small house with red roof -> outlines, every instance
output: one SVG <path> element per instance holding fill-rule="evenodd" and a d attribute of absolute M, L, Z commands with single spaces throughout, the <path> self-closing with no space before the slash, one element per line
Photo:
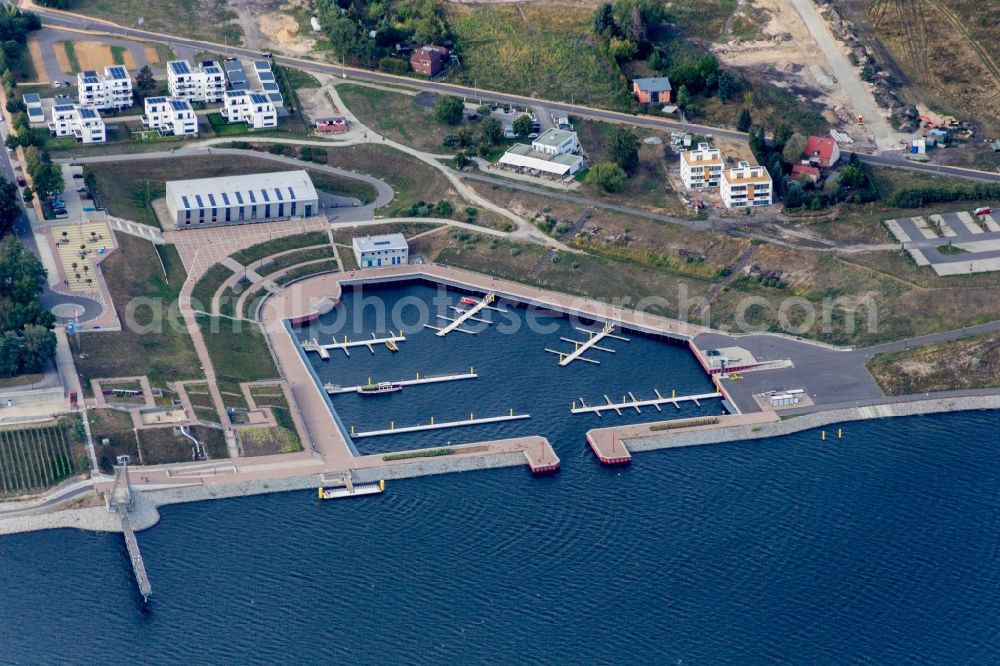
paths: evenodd
<path fill-rule="evenodd" d="M 839 147 L 834 139 L 830 137 L 808 136 L 805 152 L 810 164 L 821 169 L 828 169 L 835 165 L 840 159 L 840 151 Z"/>
<path fill-rule="evenodd" d="M 791 172 L 792 179 L 803 180 L 816 184 L 820 178 L 821 173 L 819 168 L 805 164 L 797 164 L 792 167 Z"/>

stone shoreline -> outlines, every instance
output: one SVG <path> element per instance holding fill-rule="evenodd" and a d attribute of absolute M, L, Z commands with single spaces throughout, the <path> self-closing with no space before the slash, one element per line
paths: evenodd
<path fill-rule="evenodd" d="M 685 430 L 622 440 L 630 452 L 650 451 L 662 449 L 723 443 L 781 436 L 835 424 L 872 419 L 967 411 L 1000 409 L 1000 395 L 922 399 L 905 402 L 831 410 L 797 415 L 784 420 L 757 424 L 751 426 L 709 427 Z"/>
<path fill-rule="evenodd" d="M 317 488 L 321 483 L 318 474 L 269 480 L 259 480 L 207 486 L 196 484 L 181 487 L 145 491 L 137 494 L 136 506 L 131 513 L 133 528 L 137 532 L 154 526 L 160 520 L 159 507 L 174 504 L 240 497 L 270 493 L 298 491 Z M 527 466 L 527 459 L 522 452 L 474 455 L 420 459 L 379 468 L 365 468 L 353 471 L 354 483 L 363 483 L 506 467 Z M 117 515 L 103 507 L 66 510 L 0 519 L 0 535 L 65 528 L 104 532 L 121 532 L 121 526 Z"/>

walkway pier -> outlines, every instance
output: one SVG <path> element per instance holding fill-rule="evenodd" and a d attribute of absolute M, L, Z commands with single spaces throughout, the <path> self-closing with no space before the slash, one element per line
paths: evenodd
<path fill-rule="evenodd" d="M 414 426 L 396 427 L 393 421 L 388 429 L 360 432 L 355 432 L 352 426 L 351 437 L 355 439 L 362 438 L 405 433 L 451 428 L 526 419 L 531 417 L 527 414 L 514 414 L 512 409 L 509 414 L 494 417 L 476 418 L 473 413 L 466 420 L 435 423 L 433 416 L 430 423 Z"/>
<path fill-rule="evenodd" d="M 581 341 L 560 337 L 562 341 L 574 343 L 575 349 L 569 353 L 546 348 L 547 352 L 558 354 L 560 358 L 559 366 L 567 366 L 575 360 L 579 360 L 599 365 L 599 361 L 582 356 L 585 352 L 591 349 L 608 353 L 616 353 L 613 349 L 597 345 L 602 339 L 609 338 L 629 342 L 628 338 L 613 333 L 614 323 L 609 321 L 605 323 L 600 332 L 576 326 L 577 330 L 588 334 L 588 340 Z"/>
<path fill-rule="evenodd" d="M 609 465 L 629 464 L 632 459 L 631 454 L 614 431 L 609 432 L 609 428 L 602 430 L 592 430 L 587 433 L 587 441 L 590 447 L 602 464 Z"/>
<path fill-rule="evenodd" d="M 118 464 L 114 469 L 114 479 L 111 490 L 107 496 L 108 507 L 118 513 L 121 523 L 124 537 L 139 590 L 143 597 L 144 601 L 148 601 L 151 591 L 151 587 L 138 544 L 128 513 L 133 504 L 133 495 L 128 472 L 129 456 L 123 455 L 118 458 Z M 123 486 L 118 488 L 123 481 Z"/>
<path fill-rule="evenodd" d="M 533 474 L 543 474 L 558 471 L 560 464 L 560 460 L 554 449 L 546 438 L 537 438 L 537 443 L 533 441 L 527 444 L 524 450 L 524 455 L 527 460 L 529 468 Z"/>
<path fill-rule="evenodd" d="M 613 410 L 620 416 L 622 415 L 621 409 L 635 409 L 636 413 L 641 413 L 641 407 L 654 407 L 660 412 L 660 405 L 672 404 L 679 410 L 681 402 L 693 402 L 700 407 L 700 401 L 705 400 L 724 397 L 721 392 L 716 392 L 683 396 L 673 395 L 669 397 L 663 396 L 658 390 L 654 389 L 657 398 L 647 399 L 639 399 L 631 392 L 624 396 L 621 402 L 615 403 L 605 394 L 604 396 L 606 403 L 592 406 L 587 405 L 581 397 L 578 406 L 575 401 L 571 407 L 571 414 L 594 413 L 601 417 L 603 412 Z"/>
<path fill-rule="evenodd" d="M 445 382 L 477 378 L 478 374 L 471 367 L 468 373 L 446 375 L 430 376 L 421 377 L 418 372 L 416 379 L 393 381 L 389 383 L 401 386 L 407 386 Z M 360 385 L 343 387 L 328 383 L 324 385 L 325 391 L 331 395 L 346 393 L 354 393 L 364 386 Z M 369 385 L 373 384 L 370 377 Z"/>
<path fill-rule="evenodd" d="M 467 329 L 460 328 L 464 322 L 471 320 L 489 324 L 489 321 L 474 316 L 484 309 L 490 309 L 502 312 L 505 311 L 491 305 L 495 300 L 495 292 L 489 292 L 477 303 L 468 309 L 464 310 L 453 306 L 450 308 L 460 313 L 457 318 L 451 319 L 442 315 L 437 316 L 450 322 L 443 328 L 438 329 L 436 335 L 442 337 L 455 330 L 465 333 L 475 333 Z M 430 328 L 435 328 L 434 326 L 426 325 Z"/>
<path fill-rule="evenodd" d="M 372 332 L 372 340 L 360 340 L 352 341 L 345 335 L 343 342 L 334 341 L 329 344 L 321 344 L 315 339 L 302 342 L 301 346 L 304 351 L 318 353 L 323 360 L 329 360 L 329 350 L 343 350 L 347 356 L 350 356 L 349 348 L 358 347 L 367 347 L 371 354 L 375 354 L 374 345 L 384 345 L 391 350 L 391 344 L 407 340 L 401 330 L 398 335 L 390 332 L 390 336 L 379 338 Z"/>

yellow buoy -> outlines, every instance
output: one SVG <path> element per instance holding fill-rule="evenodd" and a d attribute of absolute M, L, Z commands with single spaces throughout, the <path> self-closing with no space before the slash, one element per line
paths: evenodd
<path fill-rule="evenodd" d="M 826 437 L 826 433 L 825 430 L 823 431 L 821 431 L 821 440 L 825 441 Z"/>
<path fill-rule="evenodd" d="M 842 438 L 842 429 L 840 428 L 838 428 L 837 435 L 838 439 Z"/>
<path fill-rule="evenodd" d="M 318 489 L 318 498 L 323 499 L 324 497 L 323 489 L 321 485 Z"/>
<path fill-rule="evenodd" d="M 433 425 L 434 423 L 434 418 L 432 415 L 430 418 L 430 424 Z"/>

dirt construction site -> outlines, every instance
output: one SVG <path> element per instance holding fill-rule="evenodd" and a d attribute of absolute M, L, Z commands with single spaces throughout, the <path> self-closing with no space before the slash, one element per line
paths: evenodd
<path fill-rule="evenodd" d="M 762 27 L 756 36 L 749 38 L 736 37 L 712 48 L 723 65 L 752 71 L 766 76 L 776 85 L 790 90 L 811 103 L 825 108 L 823 115 L 836 129 L 849 135 L 857 147 L 869 149 L 898 149 L 900 140 L 887 121 L 887 114 L 877 106 L 868 84 L 861 81 L 859 70 L 848 62 L 846 50 L 833 36 L 811 0 L 753 0 L 752 10 L 742 9 L 737 11 L 751 11 Z M 855 124 L 859 115 L 864 121 L 864 125 Z M 740 0 L 740 6 L 751 4 L 746 0 Z"/>

